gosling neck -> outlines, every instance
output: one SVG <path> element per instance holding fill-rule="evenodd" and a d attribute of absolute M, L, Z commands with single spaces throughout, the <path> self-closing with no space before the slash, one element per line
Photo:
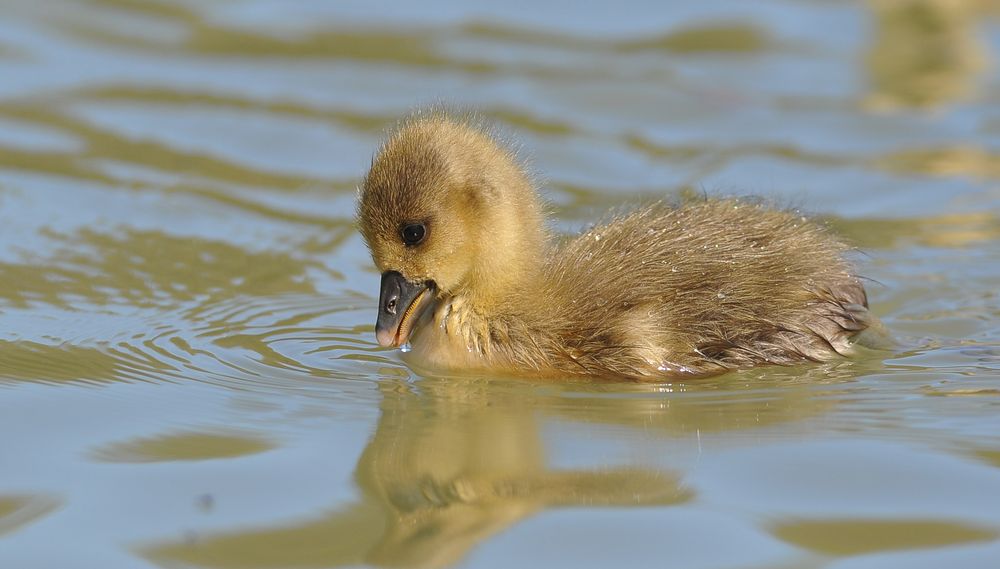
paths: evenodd
<path fill-rule="evenodd" d="M 486 316 L 502 313 L 511 299 L 532 291 L 540 285 L 547 237 L 542 218 L 537 204 L 532 203 L 525 207 L 518 207 L 519 215 L 486 216 L 481 222 L 486 230 L 475 245 L 474 262 L 462 286 L 455 296 L 463 296 L 472 309 Z"/>

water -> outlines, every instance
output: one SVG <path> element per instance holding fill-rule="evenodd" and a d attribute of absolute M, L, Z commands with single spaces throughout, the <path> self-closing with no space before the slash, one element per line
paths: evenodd
<path fill-rule="evenodd" d="M 408 3 L 239 1 L 187 2 L 0 0 L 0 476 L 0 567 L 316 568 L 337 566 L 882 568 L 995 567 L 1000 550 L 1000 8 L 991 0 L 621 2 L 593 7 L 535 0 L 474 6 L 454 1 Z M 355 188 L 385 127 L 416 105 L 438 102 L 476 108 L 512 133 L 540 176 L 560 230 L 578 230 L 623 203 L 688 192 L 753 193 L 821 215 L 861 249 L 872 305 L 897 338 L 897 349 L 821 366 L 754 370 L 706 380 L 655 385 L 419 376 L 373 342 L 378 278 L 351 221 Z"/>

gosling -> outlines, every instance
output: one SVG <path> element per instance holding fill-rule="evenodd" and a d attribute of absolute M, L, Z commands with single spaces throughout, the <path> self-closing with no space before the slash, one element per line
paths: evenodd
<path fill-rule="evenodd" d="M 582 376 L 652 380 L 712 374 L 761 365 L 824 361 L 852 354 L 855 337 L 872 323 L 864 287 L 846 258 L 847 245 L 799 214 L 732 199 L 710 199 L 676 207 L 655 203 L 618 216 L 573 238 L 556 239 L 547 230 L 544 209 L 535 187 L 513 153 L 488 132 L 466 120 L 432 113 L 415 115 L 396 129 L 379 149 L 361 186 L 357 214 L 361 233 L 382 276 L 376 330 L 377 342 L 385 348 L 411 344 L 410 361 L 418 366 L 443 371 L 472 370 L 542 376 Z"/>

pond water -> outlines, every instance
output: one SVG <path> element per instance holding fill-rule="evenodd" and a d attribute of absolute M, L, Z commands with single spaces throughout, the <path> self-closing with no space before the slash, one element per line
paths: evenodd
<path fill-rule="evenodd" d="M 477 6 L 465 2 L 281 1 L 0 1 L 0 567 L 322 568 L 360 565 L 410 567 L 996 568 L 1000 553 L 1000 9 L 994 0 L 894 0 L 624 1 L 597 6 L 553 0 L 514 0 Z M 415 106 L 440 102 L 477 110 L 512 133 L 538 173 L 560 231 L 576 231 L 621 204 L 694 192 L 760 195 L 822 216 L 857 246 L 873 309 L 894 333 L 896 349 L 823 365 L 752 370 L 709 379 L 648 385 L 419 376 L 373 340 L 378 277 L 352 222 L 355 188 L 384 129 Z"/>

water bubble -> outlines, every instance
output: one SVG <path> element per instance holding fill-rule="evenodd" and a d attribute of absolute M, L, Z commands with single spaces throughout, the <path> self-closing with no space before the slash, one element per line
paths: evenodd
<path fill-rule="evenodd" d="M 412 351 L 412 347 L 410 343 L 408 342 L 407 342 L 400 346 L 400 351 L 404 353 L 408 353 Z"/>
<path fill-rule="evenodd" d="M 667 372 L 690 373 L 693 373 L 693 370 L 684 365 L 670 362 L 662 362 L 657 368 L 658 371 Z"/>

